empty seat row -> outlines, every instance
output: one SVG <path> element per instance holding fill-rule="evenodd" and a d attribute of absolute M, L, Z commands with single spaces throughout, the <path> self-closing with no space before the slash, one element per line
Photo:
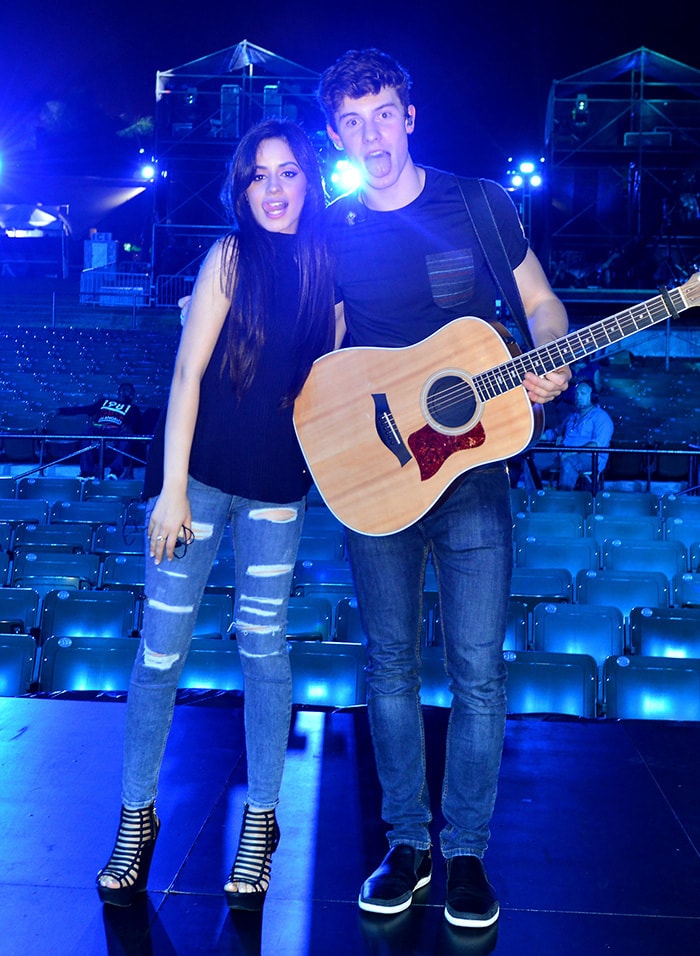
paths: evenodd
<path fill-rule="evenodd" d="M 59 501 L 74 502 L 106 498 L 119 500 L 125 503 L 140 499 L 143 491 L 143 481 L 138 478 L 110 478 L 103 480 L 91 478 L 86 479 L 71 475 L 31 475 L 22 477 L 0 476 L 0 499 L 23 500 L 40 499 L 52 504 Z"/>
<path fill-rule="evenodd" d="M 513 512 L 550 513 L 568 512 L 580 515 L 584 519 L 592 515 L 619 516 L 659 516 L 665 519 L 672 517 L 700 518 L 700 496 L 688 493 L 671 493 L 658 495 L 653 492 L 603 490 L 593 496 L 590 491 L 544 488 L 531 493 L 522 488 L 511 488 L 511 501 Z"/>
<path fill-rule="evenodd" d="M 505 651 L 504 656 L 507 674 L 507 710 L 509 714 L 544 713 L 588 718 L 700 720 L 700 659 L 690 659 L 611 656 L 604 661 L 601 678 L 595 661 L 589 655 L 528 651 Z M 0 635 L 0 695 L 21 694 L 30 674 L 36 669 L 41 692 L 80 691 L 126 691 L 138 643 L 128 638 L 52 638 L 38 652 L 27 635 Z M 338 708 L 366 703 L 364 651 L 358 644 L 303 642 L 290 643 L 294 703 Z M 244 690 L 236 642 L 203 639 L 193 642 L 180 683 L 182 689 Z M 422 704 L 447 707 L 452 702 L 443 661 L 438 653 L 424 656 L 421 696 Z"/>

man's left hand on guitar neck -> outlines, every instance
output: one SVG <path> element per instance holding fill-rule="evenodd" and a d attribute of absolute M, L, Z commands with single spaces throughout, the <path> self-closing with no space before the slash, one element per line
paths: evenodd
<path fill-rule="evenodd" d="M 567 389 L 571 374 L 571 369 L 567 366 L 559 370 L 550 372 L 541 378 L 530 371 L 526 373 L 523 383 L 530 399 L 533 404 L 542 404 L 552 401 Z"/>

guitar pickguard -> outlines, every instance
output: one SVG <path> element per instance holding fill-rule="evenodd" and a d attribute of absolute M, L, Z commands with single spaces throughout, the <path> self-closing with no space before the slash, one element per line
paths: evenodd
<path fill-rule="evenodd" d="M 427 424 L 409 436 L 408 444 L 418 464 L 422 482 L 427 480 L 437 473 L 446 460 L 455 452 L 481 446 L 487 437 L 480 421 L 474 428 L 460 435 L 445 435 L 434 430 L 431 426 Z"/>

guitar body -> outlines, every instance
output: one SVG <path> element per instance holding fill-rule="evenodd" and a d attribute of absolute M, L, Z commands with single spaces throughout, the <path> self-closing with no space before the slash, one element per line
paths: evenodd
<path fill-rule="evenodd" d="M 458 318 L 418 344 L 403 348 L 352 348 L 331 353 L 317 360 L 295 404 L 294 421 L 299 441 L 316 485 L 329 507 L 346 526 L 369 535 L 391 534 L 411 525 L 429 510 L 459 476 L 478 465 L 514 457 L 540 438 L 544 416 L 541 406 L 532 405 L 521 382 L 529 371 L 542 376 L 700 304 L 700 273 L 675 289 L 661 289 L 662 294 L 522 354 L 512 342 L 510 350 L 496 328 L 477 318 Z"/>
<path fill-rule="evenodd" d="M 294 421 L 297 435 L 315 483 L 325 502 L 343 524 L 364 534 L 379 535 L 400 531 L 425 515 L 460 475 L 479 465 L 512 457 L 530 445 L 536 427 L 541 425 L 524 388 L 520 386 L 481 402 L 471 386 L 472 376 L 505 362 L 512 355 L 498 331 L 479 318 L 456 319 L 417 345 L 401 348 L 354 347 L 333 352 L 318 358 L 295 404 Z M 441 415 L 448 396 L 451 412 Z M 455 393 L 465 397 L 453 403 Z"/>

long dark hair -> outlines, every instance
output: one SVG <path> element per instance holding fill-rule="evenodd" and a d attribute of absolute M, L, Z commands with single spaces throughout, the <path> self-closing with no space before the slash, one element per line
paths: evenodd
<path fill-rule="evenodd" d="M 307 181 L 307 190 L 297 229 L 297 261 L 299 272 L 299 306 L 297 315 L 295 355 L 290 355 L 290 360 L 299 362 L 291 393 L 285 397 L 284 404 L 290 404 L 299 392 L 315 358 L 332 348 L 334 339 L 333 290 L 332 272 L 324 228 L 325 193 L 316 153 L 306 133 L 296 124 L 287 120 L 269 119 L 257 124 L 246 132 L 238 145 L 221 192 L 221 202 L 237 230 L 224 239 L 222 287 L 232 303 L 229 315 L 226 355 L 224 361 L 239 397 L 249 387 L 254 376 L 265 336 L 265 317 L 268 308 L 267 291 L 272 287 L 273 271 L 272 240 L 269 233 L 257 223 L 246 197 L 246 191 L 254 177 L 259 146 L 264 140 L 278 138 L 287 143 Z"/>

